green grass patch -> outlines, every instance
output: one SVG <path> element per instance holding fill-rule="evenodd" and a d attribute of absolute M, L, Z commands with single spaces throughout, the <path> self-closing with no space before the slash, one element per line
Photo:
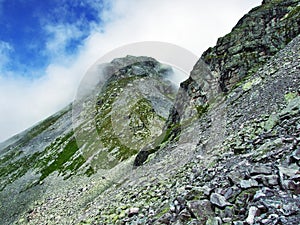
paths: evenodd
<path fill-rule="evenodd" d="M 290 92 L 284 95 L 284 97 L 286 102 L 288 103 L 297 97 L 299 95 L 295 92 Z"/>
<path fill-rule="evenodd" d="M 206 103 L 206 104 L 201 105 L 197 105 L 196 108 L 198 116 L 198 118 L 202 117 L 202 115 L 206 113 L 208 110 L 209 106 L 210 105 Z"/>
<path fill-rule="evenodd" d="M 35 164 L 39 157 L 40 157 L 41 153 L 37 152 L 30 156 L 20 158 L 15 160 L 9 159 L 4 163 L 0 163 L 0 191 L 1 191 L 9 184 L 15 181 L 21 177 L 26 174 L 26 172 L 33 168 Z M 15 156 L 15 157 L 20 155 L 18 154 L 13 156 Z"/>
<path fill-rule="evenodd" d="M 35 137 L 41 133 L 52 125 L 59 119 L 69 111 L 69 107 L 67 110 L 65 110 L 58 114 L 53 116 L 51 116 L 41 122 L 32 128 L 28 130 L 28 132 L 19 140 L 14 144 L 14 151 L 20 150 L 23 147 L 30 141 Z M 9 151 L 9 148 L 11 148 L 11 146 L 9 146 L 2 150 L 4 152 Z"/>
<path fill-rule="evenodd" d="M 294 17 L 299 16 L 300 12 L 300 5 L 297 6 L 289 12 L 289 13 L 286 18 L 287 19 L 293 18 Z"/>
<path fill-rule="evenodd" d="M 72 137 L 63 149 L 62 152 L 58 153 L 56 157 L 53 162 L 49 165 L 45 166 L 41 171 L 41 175 L 40 180 L 44 179 L 52 173 L 56 171 L 63 172 L 64 172 L 69 169 L 70 170 L 77 168 L 75 167 L 79 168 L 79 166 L 83 164 L 84 160 L 80 159 L 78 160 L 80 161 L 73 161 L 68 167 L 64 167 L 64 164 L 68 162 L 78 149 L 78 147 L 76 141 L 74 137 Z"/>

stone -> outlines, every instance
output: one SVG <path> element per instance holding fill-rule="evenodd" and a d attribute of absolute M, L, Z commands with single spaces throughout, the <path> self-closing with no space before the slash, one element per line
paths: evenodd
<path fill-rule="evenodd" d="M 279 184 L 278 179 L 279 181 L 279 177 L 276 175 L 272 175 L 268 176 L 265 176 L 264 179 L 265 182 L 263 183 L 266 184 L 266 182 L 268 186 L 274 186 Z"/>
<path fill-rule="evenodd" d="M 271 130 L 274 126 L 275 128 L 275 125 L 277 125 L 279 121 L 279 116 L 276 114 L 271 114 L 268 120 L 268 122 L 267 120 L 264 126 L 264 129 L 267 131 Z"/>
<path fill-rule="evenodd" d="M 279 166 L 278 169 L 279 167 L 279 172 L 284 175 L 288 177 L 292 177 L 293 176 L 299 171 L 299 167 L 295 164 L 292 164 L 288 166 Z"/>
<path fill-rule="evenodd" d="M 170 224 L 170 222 L 172 219 L 172 215 L 171 213 L 167 213 L 163 215 L 156 221 L 159 222 L 154 224 Z"/>
<path fill-rule="evenodd" d="M 190 212 L 186 209 L 184 209 L 179 213 L 178 217 L 180 221 L 184 222 L 190 220 L 191 216 Z"/>
<path fill-rule="evenodd" d="M 150 155 L 150 151 L 147 149 L 142 149 L 138 154 L 135 159 L 134 164 L 134 166 L 140 166 L 147 160 L 149 155 Z"/>
<path fill-rule="evenodd" d="M 262 220 L 261 222 L 264 224 L 271 224 L 269 225 L 273 224 L 277 224 L 279 217 L 277 214 L 270 214 L 268 217 L 268 218 Z"/>
<path fill-rule="evenodd" d="M 130 208 L 128 211 L 128 216 L 131 217 L 138 214 L 139 212 L 139 208 L 135 207 L 134 208 Z"/>
<path fill-rule="evenodd" d="M 191 220 L 187 223 L 185 224 L 190 225 L 201 225 L 199 221 L 197 219 L 193 219 Z"/>
<path fill-rule="evenodd" d="M 287 183 L 287 188 L 290 190 L 294 191 L 295 194 L 300 194 L 300 182 L 296 182 L 292 180 L 289 180 Z"/>
<path fill-rule="evenodd" d="M 276 198 L 274 199 L 263 199 L 262 202 L 268 209 L 269 210 L 274 209 L 272 210 L 277 209 L 283 208 L 282 207 L 282 201 L 280 199 L 276 199 Z"/>
<path fill-rule="evenodd" d="M 290 178 L 290 179 L 296 181 L 296 182 L 300 182 L 300 171 L 299 173 L 297 172 L 298 173 Z"/>
<path fill-rule="evenodd" d="M 296 149 L 292 154 L 292 156 L 296 161 L 300 161 L 300 148 Z"/>
<path fill-rule="evenodd" d="M 204 195 L 209 196 L 211 191 L 212 191 L 212 188 L 206 185 L 205 185 L 201 188 L 203 191 Z"/>
<path fill-rule="evenodd" d="M 231 199 L 229 198 L 233 195 L 233 191 L 234 192 L 232 187 L 231 187 L 227 189 L 224 195 L 224 197 L 227 199 L 225 200 Z"/>
<path fill-rule="evenodd" d="M 220 217 L 212 217 L 210 218 L 206 221 L 205 225 L 221 225 L 222 223 L 222 221 Z"/>
<path fill-rule="evenodd" d="M 258 186 L 258 182 L 255 180 L 252 179 L 248 180 L 241 180 L 240 184 L 241 188 L 246 189 L 253 187 L 257 187 Z"/>
<path fill-rule="evenodd" d="M 171 204 L 170 206 L 170 210 L 171 212 L 175 212 L 176 210 L 176 208 L 174 204 Z"/>
<path fill-rule="evenodd" d="M 259 200 L 261 198 L 266 196 L 266 195 L 262 190 L 258 190 L 255 194 L 253 198 L 255 201 Z"/>
<path fill-rule="evenodd" d="M 266 186 L 274 186 L 279 184 L 279 177 L 276 175 L 258 175 L 251 177 L 259 182 L 257 183 L 261 183 Z"/>
<path fill-rule="evenodd" d="M 270 166 L 260 165 L 255 165 L 257 166 L 253 166 L 251 169 L 250 174 L 251 176 L 261 174 L 269 175 L 272 174 L 272 168 Z"/>
<path fill-rule="evenodd" d="M 257 215 L 258 217 L 258 211 L 259 211 L 257 207 L 253 206 L 251 206 L 248 213 L 248 218 L 247 216 L 246 222 L 251 225 L 254 224 L 254 220 Z"/>
<path fill-rule="evenodd" d="M 233 187 L 229 187 L 226 191 L 224 195 L 224 196 L 226 199 L 227 200 L 231 202 L 233 202 L 234 201 L 236 196 L 241 192 L 241 189 L 240 188 L 236 186 L 231 186 Z"/>
<path fill-rule="evenodd" d="M 244 225 L 244 222 L 242 221 L 235 221 L 234 220 L 233 225 Z"/>
<path fill-rule="evenodd" d="M 241 172 L 234 170 L 230 172 L 230 174 L 229 172 L 227 176 L 230 181 L 235 184 L 241 183 L 240 182 L 243 178 L 244 180 L 244 176 Z"/>
<path fill-rule="evenodd" d="M 232 204 L 228 202 L 227 201 L 225 197 L 221 195 L 216 193 L 212 193 L 210 197 L 210 202 L 218 207 L 223 208 L 227 206 L 229 206 Z"/>
<path fill-rule="evenodd" d="M 208 218 L 212 217 L 214 214 L 213 209 L 212 211 L 211 203 L 207 200 L 197 200 L 193 201 L 189 201 L 187 204 L 188 209 L 189 209 L 200 222 L 201 223 L 203 223 L 208 220 Z"/>
<path fill-rule="evenodd" d="M 227 224 L 230 223 L 231 223 L 232 219 L 233 218 L 227 217 L 226 218 L 222 218 L 222 221 Z"/>
<path fill-rule="evenodd" d="M 280 210 L 283 214 L 284 215 L 286 216 L 295 215 L 300 212 L 300 211 L 299 207 L 300 203 L 298 203 L 298 206 L 295 201 L 291 202 L 291 201 L 289 202 L 285 202 L 287 203 L 283 204 L 282 208 Z"/>

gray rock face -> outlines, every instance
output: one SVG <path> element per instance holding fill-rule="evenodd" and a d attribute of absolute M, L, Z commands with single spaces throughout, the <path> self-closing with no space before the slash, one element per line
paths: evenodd
<path fill-rule="evenodd" d="M 166 125 L 167 129 L 171 130 L 170 136 L 174 138 L 181 130 L 181 126 L 173 126 L 188 118 L 195 116 L 190 108 L 200 115 L 205 112 L 212 102 L 221 97 L 223 92 L 227 92 L 238 85 L 240 81 L 252 75 L 280 50 L 284 48 L 287 44 L 300 33 L 300 13 L 298 0 L 278 1 L 266 1 L 260 6 L 253 9 L 240 20 L 230 33 L 219 39 L 216 46 L 205 51 L 194 67 L 189 78 L 180 85 L 180 89 L 175 102 L 175 106 L 171 112 Z M 276 72 L 274 67 L 268 74 Z M 277 121 L 270 121 L 269 126 Z M 259 77 L 255 82 L 259 82 Z"/>
<path fill-rule="evenodd" d="M 201 59 L 208 64 L 211 70 L 218 75 L 220 86 L 223 91 L 228 91 L 239 81 L 246 76 L 252 74 L 291 40 L 299 34 L 300 21 L 299 0 L 281 0 L 279 1 L 264 1 L 262 6 L 253 9 L 241 19 L 233 29 L 231 33 L 219 39 L 215 47 L 209 49 L 202 55 Z"/>

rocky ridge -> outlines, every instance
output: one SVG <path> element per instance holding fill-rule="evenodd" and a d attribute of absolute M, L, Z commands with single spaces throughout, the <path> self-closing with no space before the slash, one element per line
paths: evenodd
<path fill-rule="evenodd" d="M 225 93 L 229 92 L 250 77 L 281 49 L 282 49 L 294 38 L 300 33 L 300 4 L 299 0 L 290 0 L 286 1 L 280 0 L 274 0 L 272 1 L 263 1 L 263 4 L 253 9 L 239 20 L 237 24 L 230 33 L 218 39 L 216 46 L 208 49 L 204 52 L 199 60 L 195 65 L 188 79 L 181 83 L 175 104 L 166 123 L 165 130 L 169 135 L 170 140 L 177 136 L 185 122 L 192 117 L 194 118 L 200 115 L 207 110 L 213 102 Z M 149 149 L 146 154 L 142 151 L 138 157 L 145 160 L 147 154 L 159 150 L 157 149 Z M 139 161 L 138 165 L 142 164 L 143 160 Z"/>
<path fill-rule="evenodd" d="M 263 1 L 262 5 L 253 9 L 240 20 L 230 33 L 219 39 L 215 47 L 209 49 L 202 55 L 201 59 L 207 64 L 215 75 L 219 77 L 219 83 L 221 90 L 225 92 L 230 90 L 236 83 L 245 77 L 254 73 L 267 61 L 295 37 L 300 33 L 300 6 L 298 0 L 274 0 L 272 1 Z"/>

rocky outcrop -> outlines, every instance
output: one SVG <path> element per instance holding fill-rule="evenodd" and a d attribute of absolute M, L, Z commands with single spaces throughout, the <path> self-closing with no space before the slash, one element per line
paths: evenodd
<path fill-rule="evenodd" d="M 299 0 L 290 0 L 286 1 L 280 0 L 263 1 L 262 5 L 253 9 L 240 20 L 230 33 L 218 39 L 216 46 L 208 49 L 203 54 L 192 70 L 189 78 L 185 81 L 181 83 L 179 92 L 175 101 L 175 105 L 171 111 L 165 127 L 169 134 L 169 141 L 175 138 L 181 131 L 185 121 L 192 117 L 197 117 L 207 110 L 210 105 L 222 97 L 224 93 L 228 93 L 234 88 L 241 84 L 246 78 L 251 76 L 281 49 L 282 49 L 294 38 L 300 33 L 300 4 Z"/>
<path fill-rule="evenodd" d="M 253 9 L 240 20 L 230 33 L 221 38 L 219 38 L 215 47 L 209 49 L 202 55 L 201 59 L 208 64 L 212 72 L 218 77 L 221 90 L 225 92 L 229 91 L 238 82 L 245 77 L 252 74 L 281 49 L 285 47 L 287 43 L 299 34 L 300 30 L 300 9 L 299 0 L 275 0 L 271 1 L 264 1 L 262 5 Z"/>
<path fill-rule="evenodd" d="M 231 32 L 223 37 L 219 38 L 215 47 L 210 48 L 204 52 L 199 60 L 194 67 L 189 78 L 180 85 L 181 89 L 179 91 L 175 105 L 170 114 L 165 130 L 170 129 L 170 136 L 176 137 L 180 130 L 177 125 L 174 130 L 174 124 L 178 124 L 184 117 L 189 117 L 191 113 L 189 108 L 193 108 L 200 112 L 206 109 L 207 105 L 213 100 L 222 92 L 228 92 L 248 76 L 251 76 L 273 56 L 280 50 L 284 48 L 288 43 L 300 33 L 300 4 L 299 0 L 275 0 L 271 1 L 263 1 L 262 5 L 253 9 L 238 22 Z M 142 156 L 149 154 L 147 150 L 141 152 Z M 148 157 L 140 157 L 145 160 Z M 154 152 L 158 150 L 149 149 Z"/>

